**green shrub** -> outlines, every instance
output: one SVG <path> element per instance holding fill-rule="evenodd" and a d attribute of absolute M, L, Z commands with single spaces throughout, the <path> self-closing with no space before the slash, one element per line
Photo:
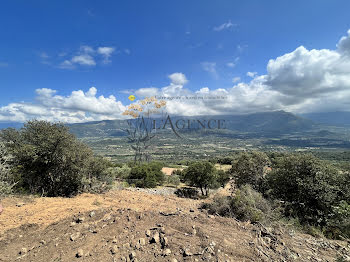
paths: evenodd
<path fill-rule="evenodd" d="M 236 190 L 234 197 L 215 197 L 212 203 L 204 204 L 203 207 L 208 209 L 210 213 L 217 214 L 223 216 L 230 217 L 234 217 L 242 221 L 249 221 L 253 222 L 264 221 L 272 218 L 273 211 L 270 204 L 262 195 L 262 194 L 252 189 L 250 185 L 243 185 L 240 189 Z"/>
<path fill-rule="evenodd" d="M 71 196 L 85 190 L 100 191 L 106 188 L 106 184 L 111 184 L 112 178 L 105 170 L 107 166 L 105 162 L 95 158 L 91 149 L 76 139 L 74 135 L 70 134 L 68 128 L 61 124 L 54 124 L 44 121 L 33 120 L 25 124 L 21 130 L 9 129 L 2 130 L 0 135 L 4 142 L 5 146 L 8 151 L 14 158 L 13 166 L 12 170 L 17 183 L 15 190 L 22 190 L 47 196 Z"/>
<path fill-rule="evenodd" d="M 150 162 L 152 163 L 147 163 L 136 165 L 132 167 L 128 179 L 129 184 L 135 184 L 137 188 L 138 187 L 152 188 L 158 186 L 156 185 L 161 185 L 164 183 L 165 179 L 163 172 L 160 170 L 164 167 L 161 163 L 157 162 Z"/>
<path fill-rule="evenodd" d="M 264 180 L 264 175 L 265 167 L 269 165 L 270 163 L 268 156 L 264 153 L 260 152 L 252 152 L 248 153 L 243 151 L 237 158 L 237 159 L 233 161 L 232 166 L 230 172 L 233 176 L 235 178 L 235 182 L 238 187 L 247 184 L 251 185 L 254 189 L 263 192 L 264 190 L 263 186 Z"/>
<path fill-rule="evenodd" d="M 178 175 L 169 175 L 171 176 L 166 176 L 166 183 L 170 185 L 178 186 L 180 183 L 180 179 Z"/>
<path fill-rule="evenodd" d="M 125 164 L 119 167 L 117 167 L 111 168 L 111 171 L 116 178 L 123 179 L 127 179 L 129 176 L 131 171 L 131 167 L 129 167 L 129 166 Z"/>
<path fill-rule="evenodd" d="M 320 225 L 321 227 L 327 225 L 334 214 L 331 208 L 339 202 L 339 197 L 341 194 L 341 189 L 339 185 L 340 179 L 340 175 L 337 169 L 323 162 L 309 154 L 301 155 L 294 154 L 288 155 L 279 159 L 273 169 L 266 178 L 270 189 L 269 195 L 274 198 L 285 201 L 286 216 L 298 217 L 303 224 L 308 223 L 312 225 Z"/>

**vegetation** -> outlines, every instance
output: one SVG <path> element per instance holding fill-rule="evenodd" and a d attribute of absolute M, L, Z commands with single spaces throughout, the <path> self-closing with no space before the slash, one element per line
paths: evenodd
<path fill-rule="evenodd" d="M 265 168 L 270 165 L 270 161 L 268 157 L 265 153 L 261 152 L 245 152 L 240 154 L 236 160 L 232 163 L 232 167 L 230 172 L 233 176 L 235 178 L 235 182 L 238 187 L 247 184 L 251 185 L 255 190 L 262 191 L 263 189 L 263 184 L 265 172 Z"/>
<path fill-rule="evenodd" d="M 158 186 L 156 185 L 161 185 L 164 183 L 165 179 L 163 172 L 160 170 L 164 167 L 161 163 L 157 162 L 149 162 L 151 163 L 146 163 L 134 165 L 131 169 L 130 174 L 127 180 L 129 184 L 133 184 L 138 187 L 151 188 Z"/>
<path fill-rule="evenodd" d="M 210 188 L 213 188 L 218 187 L 216 172 L 215 168 L 213 164 L 209 162 L 196 162 L 191 164 L 188 168 L 183 171 L 183 180 L 189 183 L 189 185 L 197 187 L 201 190 L 202 195 L 208 196 Z"/>
<path fill-rule="evenodd" d="M 238 189 L 233 197 L 216 197 L 213 202 L 208 204 L 204 204 L 203 207 L 208 209 L 210 213 L 230 217 L 234 217 L 242 221 L 252 221 L 250 222 L 266 221 L 266 219 L 271 218 L 272 210 L 270 203 L 262 196 L 262 194 L 256 191 L 249 185 L 245 185 Z"/>
<path fill-rule="evenodd" d="M 54 124 L 44 121 L 33 120 L 26 123 L 20 130 L 10 129 L 3 130 L 0 135 L 6 149 L 9 154 L 13 156 L 13 161 L 11 170 L 12 180 L 17 183 L 14 190 L 23 190 L 28 192 L 45 196 L 71 196 L 83 191 L 89 191 L 100 192 L 108 188 L 114 178 L 107 171 L 108 163 L 102 159 L 94 157 L 92 150 L 84 144 L 78 141 L 73 134 L 68 133 L 68 128 L 61 124 Z"/>
<path fill-rule="evenodd" d="M 0 196 L 10 194 L 12 191 L 12 187 L 14 186 L 13 182 L 11 178 L 11 170 L 10 172 L 11 164 L 13 159 L 11 155 L 9 155 L 3 143 L 0 143 Z"/>

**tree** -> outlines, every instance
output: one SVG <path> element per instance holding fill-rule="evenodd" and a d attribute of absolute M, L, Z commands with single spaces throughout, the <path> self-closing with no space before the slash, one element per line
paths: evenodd
<path fill-rule="evenodd" d="M 239 187 L 243 185 L 247 184 L 251 185 L 254 189 L 259 191 L 263 191 L 263 183 L 265 172 L 265 167 L 269 165 L 270 163 L 268 156 L 262 152 L 249 152 L 251 153 L 244 152 L 239 155 L 237 159 L 233 162 L 232 167 L 230 173 L 234 176 L 236 185 Z"/>
<path fill-rule="evenodd" d="M 163 184 L 165 179 L 163 172 L 160 170 L 164 167 L 161 163 L 157 162 L 151 162 L 149 163 L 139 164 L 132 167 L 130 173 L 129 178 L 128 176 L 129 183 L 133 183 L 138 187 L 152 188 Z"/>
<path fill-rule="evenodd" d="M 328 221 L 334 214 L 331 208 L 339 202 L 341 194 L 341 189 L 339 183 L 341 180 L 341 175 L 336 168 L 316 158 L 310 154 L 292 154 L 281 158 L 277 161 L 275 166 L 271 173 L 267 176 L 267 181 L 271 191 L 269 196 L 285 201 L 287 214 L 298 217 L 302 223 L 306 223 L 323 226 L 327 225 Z"/>
<path fill-rule="evenodd" d="M 6 148 L 14 158 L 14 166 L 13 171 L 17 177 L 17 188 L 21 188 L 32 193 L 38 193 L 47 196 L 70 196 L 91 188 L 93 181 L 101 181 L 108 176 L 104 173 L 104 168 L 100 165 L 102 162 L 96 160 L 91 149 L 87 146 L 76 139 L 63 124 L 34 120 L 26 123 L 21 130 L 9 129 L 3 130 L 0 135 L 5 144 Z"/>
<path fill-rule="evenodd" d="M 200 188 L 202 195 L 208 196 L 209 192 L 209 189 L 216 185 L 217 185 L 217 179 L 216 172 L 215 168 L 213 164 L 209 162 L 196 162 L 191 164 L 188 168 L 183 171 L 183 177 L 185 181 L 189 182 L 191 186 L 194 186 Z"/>

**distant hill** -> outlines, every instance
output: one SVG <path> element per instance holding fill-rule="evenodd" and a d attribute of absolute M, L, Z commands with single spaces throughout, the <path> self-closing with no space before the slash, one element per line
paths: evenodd
<path fill-rule="evenodd" d="M 298 132 L 309 131 L 315 126 L 313 122 L 309 120 L 284 111 L 275 111 L 273 112 L 266 112 L 241 115 L 227 115 L 205 116 L 188 117 L 180 116 L 171 116 L 172 121 L 175 122 L 179 119 L 199 119 L 203 120 L 218 119 L 225 120 L 225 125 L 228 131 L 233 131 L 255 133 L 274 134 L 278 134 Z M 125 136 L 127 125 L 125 120 L 104 120 L 104 121 L 81 123 L 68 125 L 71 131 L 72 132 L 79 137 L 98 137 L 121 136 Z M 215 131 L 220 132 L 220 129 Z"/>
<path fill-rule="evenodd" d="M 349 126 L 350 124 L 350 112 L 340 111 L 336 112 L 332 112 L 314 113 L 303 114 L 300 116 L 311 120 L 317 123 L 326 124 L 326 125 L 345 126 Z"/>

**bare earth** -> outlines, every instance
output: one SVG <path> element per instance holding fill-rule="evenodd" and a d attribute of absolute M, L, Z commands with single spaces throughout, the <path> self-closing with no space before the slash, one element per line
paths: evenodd
<path fill-rule="evenodd" d="M 209 215 L 205 211 L 198 208 L 202 200 L 182 199 L 172 195 L 164 195 L 126 190 L 115 190 L 101 195 L 85 194 L 72 198 L 7 198 L 2 200 L 3 212 L 0 216 L 0 261 L 31 261 L 35 262 L 60 261 L 146 261 L 310 261 L 335 261 L 337 254 L 346 255 L 349 251 L 348 242 L 319 239 L 282 228 L 267 228 L 262 225 L 253 225 L 248 222 L 244 223 L 230 218 L 225 218 Z"/>

